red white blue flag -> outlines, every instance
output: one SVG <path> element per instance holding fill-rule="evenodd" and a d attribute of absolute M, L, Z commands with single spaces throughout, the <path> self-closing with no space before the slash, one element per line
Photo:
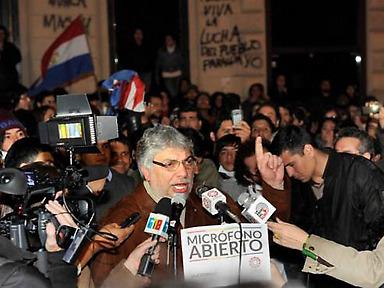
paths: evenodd
<path fill-rule="evenodd" d="M 65 29 L 51 45 L 44 54 L 41 63 L 41 76 L 32 86 L 28 92 L 30 96 L 34 96 L 39 93 L 46 90 L 52 90 L 59 87 L 63 87 L 70 83 L 75 81 L 84 76 L 89 75 L 94 73 L 94 69 L 84 27 L 79 16 Z"/>
<path fill-rule="evenodd" d="M 102 86 L 110 91 L 111 91 L 111 105 L 115 108 L 117 108 L 121 110 L 126 109 L 137 112 L 145 112 L 144 101 L 145 89 L 145 85 L 136 72 L 132 70 L 121 70 L 111 75 L 108 79 L 103 82 Z"/>

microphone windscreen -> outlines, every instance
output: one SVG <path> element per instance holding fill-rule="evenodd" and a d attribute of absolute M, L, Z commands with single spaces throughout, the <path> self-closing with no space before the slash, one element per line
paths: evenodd
<path fill-rule="evenodd" d="M 166 216 L 171 217 L 172 212 L 171 203 L 171 199 L 165 197 L 161 199 L 160 200 L 157 204 L 154 210 L 154 214 L 155 213 L 161 214 Z"/>

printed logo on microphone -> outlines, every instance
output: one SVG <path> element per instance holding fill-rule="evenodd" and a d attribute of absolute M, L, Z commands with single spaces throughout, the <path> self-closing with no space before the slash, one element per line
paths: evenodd
<path fill-rule="evenodd" d="M 210 197 L 217 197 L 219 195 L 217 190 L 209 190 L 211 191 L 207 191 L 207 196 Z"/>
<path fill-rule="evenodd" d="M 242 211 L 242 215 L 248 219 L 250 221 L 254 223 L 258 223 L 265 224 L 267 220 L 271 217 L 271 216 L 275 211 L 277 209 L 262 196 L 260 196 L 247 208 L 246 208 Z"/>
<path fill-rule="evenodd" d="M 167 234 L 169 223 L 169 217 L 166 216 L 162 214 L 152 213 L 150 213 L 144 232 L 161 236 L 162 237 L 167 238 Z"/>
<path fill-rule="evenodd" d="M 215 215 L 218 214 L 218 210 L 215 207 L 216 203 L 221 202 L 226 202 L 226 196 L 220 192 L 220 191 L 215 188 L 212 188 L 202 194 L 202 205 L 211 215 Z"/>
<path fill-rule="evenodd" d="M 256 211 L 255 211 L 258 216 L 263 220 L 267 217 L 269 210 L 268 205 L 266 203 L 260 202 L 259 202 L 256 207 Z"/>
<path fill-rule="evenodd" d="M 210 206 L 210 202 L 207 198 L 203 198 L 202 201 L 202 205 L 205 209 L 209 209 Z"/>

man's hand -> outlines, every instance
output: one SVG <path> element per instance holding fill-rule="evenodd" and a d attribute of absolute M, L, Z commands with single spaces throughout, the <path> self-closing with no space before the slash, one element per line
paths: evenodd
<path fill-rule="evenodd" d="M 155 246 L 157 242 L 156 240 L 151 240 L 151 238 L 149 238 L 143 242 L 134 249 L 128 257 L 126 261 L 124 263 L 125 267 L 134 275 L 136 275 L 139 267 L 142 256 L 144 255 L 149 248 Z M 160 246 L 156 246 L 154 253 L 151 257 L 157 265 L 161 261 L 159 260 L 160 256 L 159 252 L 160 250 Z"/>
<path fill-rule="evenodd" d="M 119 225 L 115 223 L 111 223 L 104 226 L 98 231 L 101 232 L 106 232 L 110 233 L 114 235 L 118 238 L 116 241 L 111 241 L 113 240 L 106 239 L 96 234 L 93 240 L 102 247 L 106 249 L 110 249 L 115 248 L 119 246 L 130 236 L 134 229 L 134 225 L 124 228 L 120 228 L 120 226 Z"/>
<path fill-rule="evenodd" d="M 278 244 L 289 248 L 296 249 L 301 251 L 303 249 L 303 245 L 307 239 L 309 235 L 305 231 L 294 225 L 284 222 L 277 218 L 277 223 L 271 222 L 270 221 L 267 223 L 268 229 L 272 231 L 274 235 L 273 237 L 273 241 Z"/>
<path fill-rule="evenodd" d="M 60 225 L 70 226 L 74 228 L 78 228 L 78 227 L 69 213 L 66 209 L 56 201 L 49 201 L 44 207 L 54 216 L 55 216 Z M 47 239 L 45 245 L 47 252 L 56 252 L 62 250 L 58 245 L 56 239 L 56 231 L 55 227 L 52 223 L 48 223 L 46 226 Z"/>
<path fill-rule="evenodd" d="M 271 152 L 264 153 L 262 143 L 262 139 L 260 136 L 256 138 L 255 147 L 255 155 L 257 163 L 257 166 L 262 178 L 267 184 L 276 189 L 283 190 L 284 188 L 284 166 L 281 158 L 277 156 L 270 153 Z"/>
<path fill-rule="evenodd" d="M 251 133 L 251 129 L 247 122 L 243 121 L 241 121 L 240 124 L 240 126 L 233 127 L 234 132 L 235 136 L 239 137 L 241 139 L 241 143 L 243 143 L 247 141 L 250 137 Z"/>
<path fill-rule="evenodd" d="M 78 228 L 78 227 L 69 213 L 62 205 L 60 205 L 58 201 L 52 201 L 50 200 L 45 206 L 46 209 L 55 216 L 58 221 L 60 225 L 64 225 L 69 226 L 74 228 Z"/>
<path fill-rule="evenodd" d="M 55 226 L 51 223 L 47 223 L 46 228 L 47 239 L 45 245 L 46 250 L 49 252 L 56 252 L 61 250 L 63 249 L 59 247 L 56 240 L 56 233 Z"/>

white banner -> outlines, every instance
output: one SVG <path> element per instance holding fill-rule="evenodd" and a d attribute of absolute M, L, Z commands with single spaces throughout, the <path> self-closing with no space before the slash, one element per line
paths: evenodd
<path fill-rule="evenodd" d="M 189 228 L 181 230 L 181 240 L 183 256 L 184 276 L 186 281 L 198 282 L 209 287 L 233 285 L 239 282 L 246 282 L 270 280 L 270 262 L 267 227 L 265 224 L 257 224 L 245 223 L 241 225 L 242 234 L 238 224 L 215 225 Z M 241 265 L 239 265 L 240 257 L 241 255 Z"/>

